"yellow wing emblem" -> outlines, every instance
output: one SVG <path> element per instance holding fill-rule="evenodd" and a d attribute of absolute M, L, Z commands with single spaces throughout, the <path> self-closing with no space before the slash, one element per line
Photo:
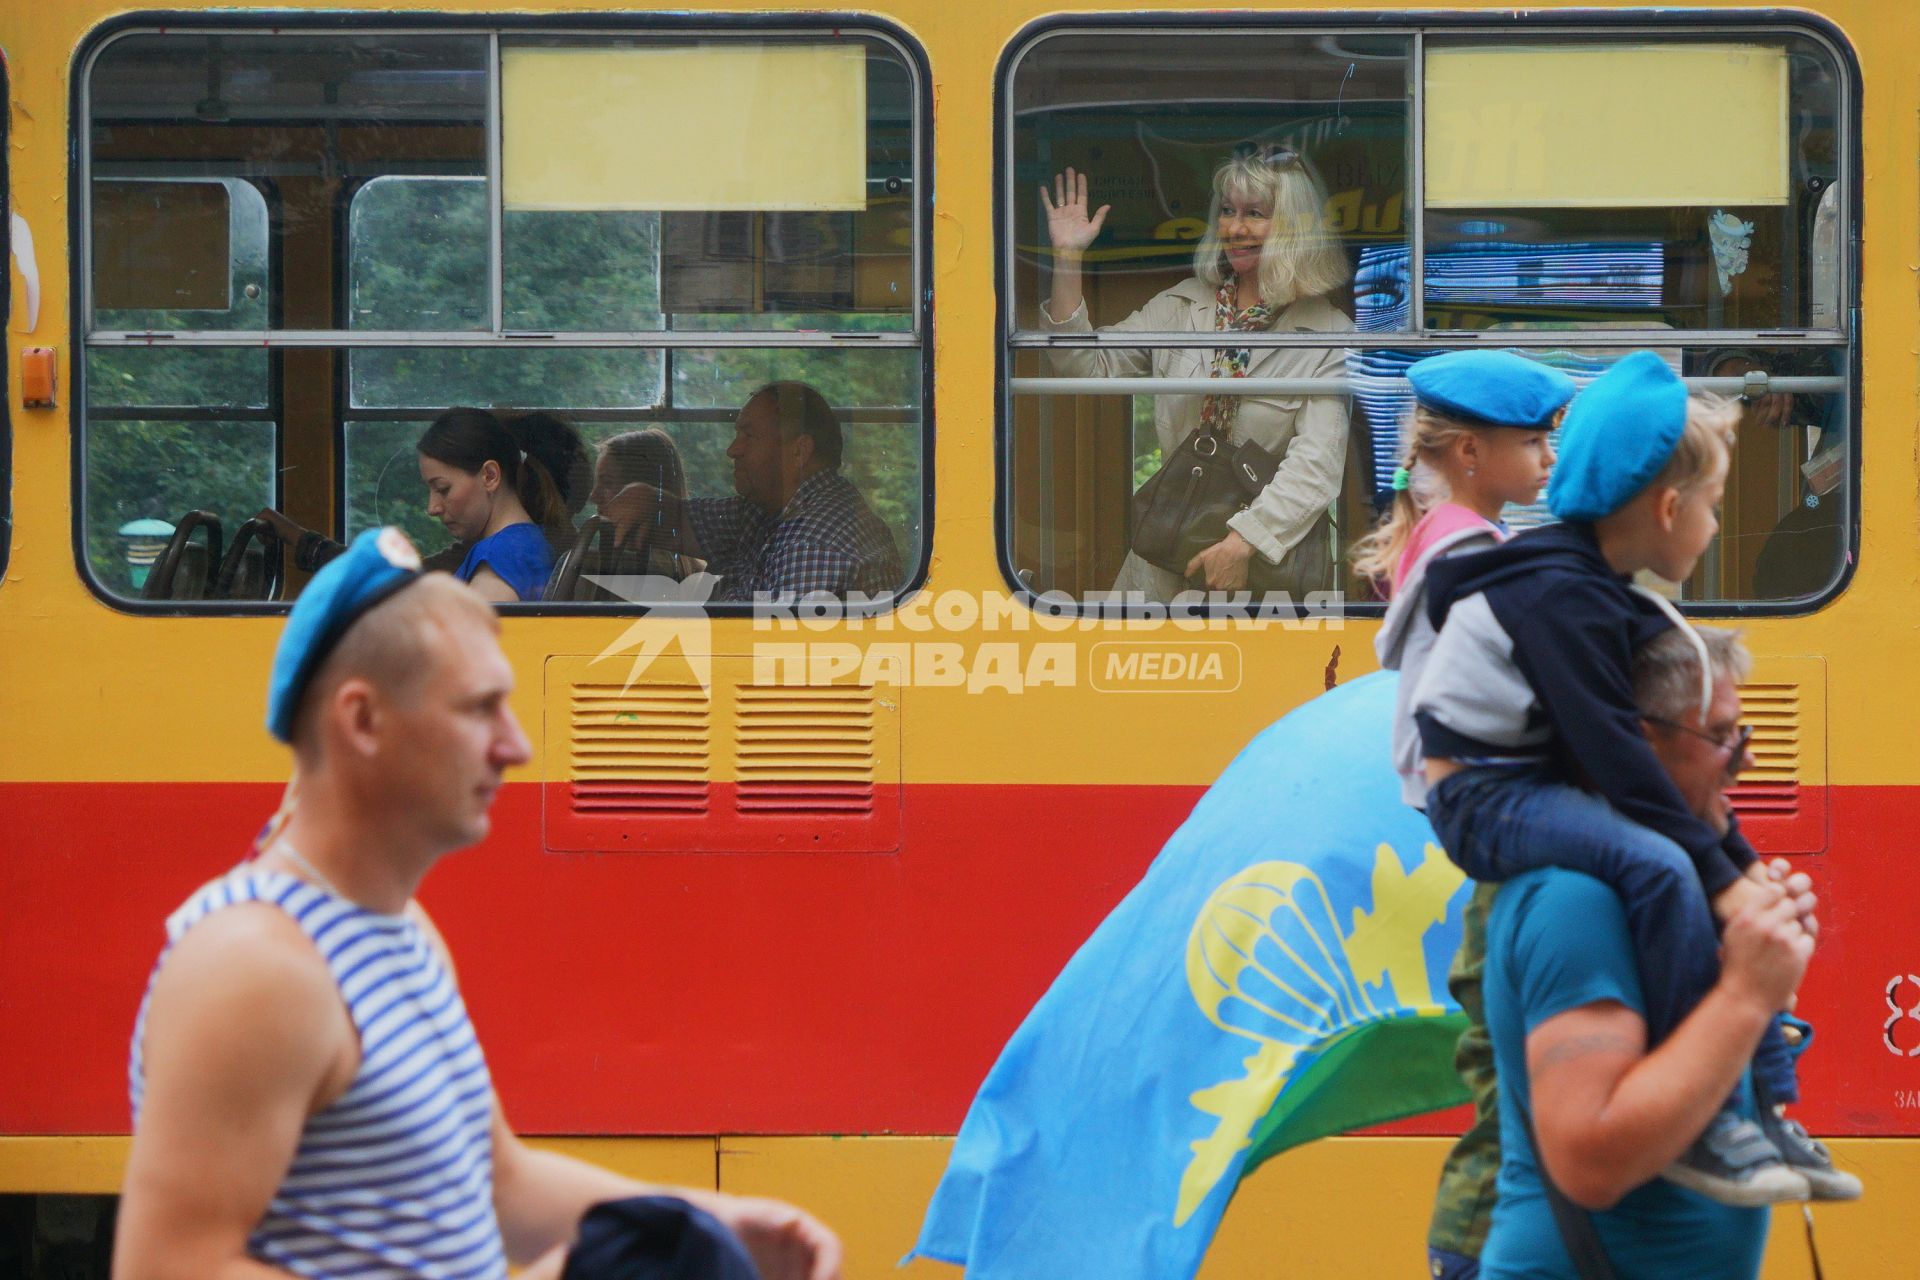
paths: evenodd
<path fill-rule="evenodd" d="M 1194 1155 L 1182 1178 L 1174 1225 L 1182 1226 L 1226 1174 L 1234 1158 L 1252 1143 L 1251 1133 L 1285 1087 L 1299 1058 L 1384 1015 L 1366 987 L 1387 986 L 1393 994 L 1384 1011 L 1412 1010 L 1423 1016 L 1437 1016 L 1443 1008 L 1433 991 L 1424 956 L 1425 933 L 1444 920 L 1448 902 L 1465 879 L 1436 846 L 1427 843 L 1422 863 L 1409 875 L 1391 846 L 1383 843 L 1376 848 L 1371 912 L 1353 910 L 1351 930 L 1342 929 L 1321 880 L 1304 865 L 1276 860 L 1251 866 L 1220 885 L 1203 906 L 1189 936 L 1185 966 L 1190 989 L 1202 1013 L 1219 1029 L 1255 1042 L 1258 1050 L 1243 1062 L 1246 1075 L 1192 1093 L 1190 1103 L 1219 1122 L 1209 1138 L 1190 1144 Z"/>

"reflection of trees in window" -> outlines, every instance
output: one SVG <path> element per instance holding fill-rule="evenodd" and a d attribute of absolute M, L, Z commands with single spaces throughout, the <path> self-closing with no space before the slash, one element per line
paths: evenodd
<path fill-rule="evenodd" d="M 622 49 L 675 75 L 730 67 L 734 91 L 781 109 L 776 68 L 815 56 L 848 86 L 848 128 L 820 135 L 821 156 L 784 149 L 785 178 L 727 175 L 724 154 L 703 169 L 608 166 L 564 129 L 535 132 L 541 164 L 515 167 L 530 152 L 512 128 L 509 60 L 492 59 L 485 33 L 142 31 L 104 41 L 85 88 L 94 128 L 82 139 L 95 258 L 86 355 L 85 500 L 89 565 L 119 591 L 117 525 L 207 507 L 232 526 L 275 497 L 305 525 L 399 523 L 432 548 L 446 536 L 425 514 L 414 445 L 428 420 L 451 404 L 558 412 L 591 442 L 648 423 L 676 437 L 695 487 L 710 494 L 730 492 L 732 416 L 751 390 L 782 377 L 814 382 L 846 416 L 846 467 L 890 525 L 920 526 L 922 412 L 915 255 L 924 199 L 916 189 L 918 92 L 909 61 L 880 38 L 839 29 L 831 37 L 505 36 L 508 49 L 579 71 Z M 768 335 L 808 329 L 808 347 L 647 346 L 643 335 L 671 328 Z M 715 211 L 684 200 L 649 204 L 651 178 L 676 174 L 718 194 Z M 574 110 L 585 138 L 592 114 L 619 129 L 617 78 Z M 790 188 L 808 167 L 841 177 L 833 199 L 811 203 Z M 679 227 L 675 280 L 664 278 L 663 241 Z M 235 335 L 229 347 L 189 341 L 213 332 Z"/>
<path fill-rule="evenodd" d="M 694 492 L 731 492 L 731 415 L 755 388 L 780 378 L 807 381 L 858 420 L 847 424 L 846 471 L 892 528 L 917 531 L 920 521 L 919 361 L 916 352 L 789 348 L 560 348 L 533 350 L 396 347 L 354 350 L 350 356 L 352 401 L 347 434 L 347 528 L 352 531 L 375 521 L 398 524 L 430 548 L 444 543 L 444 532 L 424 515 L 412 446 L 435 411 L 459 403 L 556 410 L 628 411 L 622 421 L 588 420 L 576 424 L 591 444 L 644 422 L 659 422 L 676 439 Z M 485 325 L 485 183 L 480 179 L 379 178 L 357 192 L 350 216 L 351 324 L 364 330 L 453 329 Z M 508 331 L 567 332 L 660 329 L 667 321 L 660 309 L 660 215 L 654 213 L 507 211 L 503 223 L 503 307 Z M 814 330 L 896 332 L 909 318 L 889 313 L 700 313 L 674 314 L 674 327 L 712 331 Z M 365 420 L 356 410 L 419 408 L 406 422 Z M 894 421 L 867 421 L 871 409 L 895 409 Z"/>
<path fill-rule="evenodd" d="M 138 596 L 127 573 L 126 547 L 117 530 L 130 521 L 151 517 L 175 523 L 189 510 L 208 510 L 219 516 L 229 538 L 236 526 L 273 500 L 274 425 L 270 422 L 94 420 L 88 426 L 86 454 L 86 554 L 97 579 L 113 591 Z"/>

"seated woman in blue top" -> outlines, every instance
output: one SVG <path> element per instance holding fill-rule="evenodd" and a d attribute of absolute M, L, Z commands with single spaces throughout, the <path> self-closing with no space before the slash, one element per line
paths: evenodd
<path fill-rule="evenodd" d="M 540 600 L 553 564 L 552 542 L 571 542 L 572 517 L 582 504 L 590 460 L 576 432 L 551 414 L 525 414 L 503 422 L 488 410 L 460 406 L 446 411 L 434 420 L 417 445 L 421 478 L 428 490 L 428 514 L 441 521 L 455 541 L 468 547 L 454 574 L 492 601 Z"/>

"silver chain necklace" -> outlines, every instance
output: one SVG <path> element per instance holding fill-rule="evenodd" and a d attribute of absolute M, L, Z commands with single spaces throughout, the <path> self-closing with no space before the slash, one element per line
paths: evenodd
<path fill-rule="evenodd" d="M 327 877 L 283 837 L 273 844 L 272 851 L 290 862 L 312 879 L 322 888 L 336 898 L 348 898 Z"/>

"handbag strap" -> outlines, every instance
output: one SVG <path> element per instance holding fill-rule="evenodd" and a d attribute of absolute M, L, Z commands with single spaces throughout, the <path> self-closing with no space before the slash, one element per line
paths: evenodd
<path fill-rule="evenodd" d="M 1548 1174 L 1532 1120 L 1529 1106 L 1516 1096 L 1515 1101 L 1526 1123 L 1528 1140 L 1532 1147 L 1539 1180 L 1563 1243 L 1581 1280 L 1618 1280 L 1590 1214 L 1567 1198 Z"/>

